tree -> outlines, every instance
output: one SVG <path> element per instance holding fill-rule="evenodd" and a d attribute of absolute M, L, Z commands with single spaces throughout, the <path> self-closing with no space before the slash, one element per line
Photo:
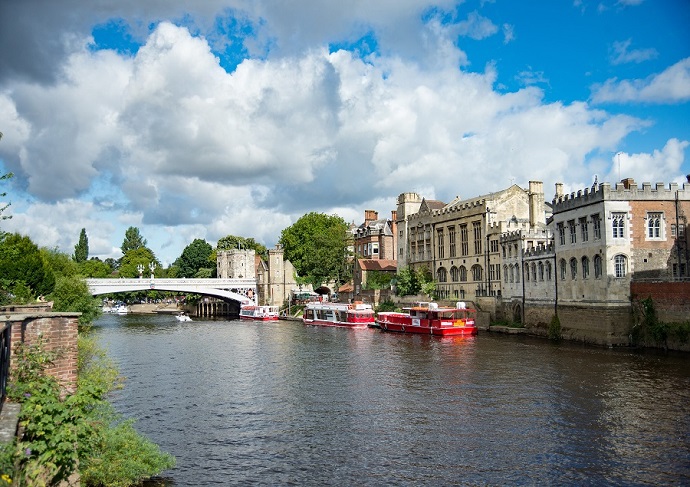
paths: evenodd
<path fill-rule="evenodd" d="M 100 313 L 100 309 L 98 300 L 92 296 L 84 280 L 75 276 L 58 277 L 54 290 L 49 297 L 53 304 L 53 311 L 60 311 L 80 312 L 79 323 L 83 325 L 89 324 L 99 317 Z"/>
<path fill-rule="evenodd" d="M 135 250 L 146 247 L 147 241 L 142 237 L 138 228 L 136 227 L 129 227 L 126 231 L 121 250 L 123 254 L 127 254 L 131 250 Z"/>
<path fill-rule="evenodd" d="M 143 266 L 143 275 L 149 275 L 150 271 L 149 265 L 153 262 L 156 267 L 155 268 L 154 273 L 160 273 L 160 264 L 151 250 L 145 247 L 141 247 L 139 248 L 130 250 L 122 257 L 119 272 L 120 277 L 125 277 L 132 278 L 139 277 L 139 266 Z"/>
<path fill-rule="evenodd" d="M 88 238 L 86 233 L 85 228 L 82 228 L 79 239 L 79 241 L 75 246 L 73 258 L 75 262 L 80 263 L 85 262 L 88 258 L 89 253 Z"/>
<path fill-rule="evenodd" d="M 53 290 L 55 283 L 55 277 L 51 269 L 46 266 L 38 246 L 28 237 L 16 233 L 3 235 L 0 241 L 0 276 L 2 280 L 0 285 L 7 294 L 13 294 L 12 290 L 14 286 L 23 284 L 29 288 L 33 297 L 49 294 Z"/>
<path fill-rule="evenodd" d="M 228 235 L 220 239 L 219 239 L 216 246 L 216 250 L 246 249 L 250 249 L 255 251 L 257 255 L 260 255 L 263 260 L 268 260 L 268 249 L 263 245 L 257 242 L 252 238 L 248 238 L 231 235 Z M 215 262 L 215 255 L 213 259 Z"/>
<path fill-rule="evenodd" d="M 416 295 L 422 293 L 431 296 L 434 294 L 436 284 L 429 270 L 425 268 L 419 269 L 415 271 L 407 267 L 405 267 L 398 270 L 396 277 L 396 292 L 397 296 Z"/>
<path fill-rule="evenodd" d="M 378 271 L 368 271 L 367 274 L 366 283 L 363 289 L 376 290 L 385 289 L 389 289 L 391 281 L 396 275 L 390 272 Z"/>
<path fill-rule="evenodd" d="M 306 279 L 312 286 L 317 287 L 330 280 L 336 280 L 338 285 L 347 278 L 348 259 L 347 252 L 348 225 L 342 218 L 336 215 L 330 216 L 320 213 L 312 212 L 303 216 L 291 226 L 283 230 L 279 243 L 283 246 L 285 258 L 293 264 L 299 275 Z"/>
<path fill-rule="evenodd" d="M 105 278 L 111 275 L 113 271 L 113 267 L 106 262 L 104 262 L 97 258 L 93 258 L 81 263 L 79 266 L 80 274 L 85 277 L 90 278 Z"/>
<path fill-rule="evenodd" d="M 213 250 L 212 246 L 202 239 L 196 239 L 184 249 L 180 257 L 176 260 L 174 264 L 177 268 L 177 275 L 184 277 L 195 277 L 201 269 L 208 269 L 213 270 L 209 258 Z"/>

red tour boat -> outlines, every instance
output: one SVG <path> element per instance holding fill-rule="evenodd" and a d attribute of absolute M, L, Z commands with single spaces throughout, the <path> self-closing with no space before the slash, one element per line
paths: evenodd
<path fill-rule="evenodd" d="M 374 312 L 371 305 L 359 302 L 351 304 L 342 303 L 318 302 L 307 303 L 303 313 L 303 323 L 310 325 L 337 326 L 356 328 L 364 328 L 375 324 Z"/>
<path fill-rule="evenodd" d="M 279 320 L 279 306 L 261 306 L 249 304 L 242 304 L 240 311 L 240 318 L 245 320 L 266 321 L 275 321 Z"/>
<path fill-rule="evenodd" d="M 403 312 L 380 312 L 376 321 L 380 328 L 385 331 L 394 332 L 425 334 L 440 336 L 471 336 L 477 334 L 475 319 L 476 311 L 466 307 L 464 302 L 458 302 L 456 308 L 446 307 L 439 307 L 437 303 L 419 303 Z"/>

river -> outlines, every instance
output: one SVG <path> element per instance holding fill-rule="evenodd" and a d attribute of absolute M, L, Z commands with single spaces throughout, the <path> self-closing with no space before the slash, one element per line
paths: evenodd
<path fill-rule="evenodd" d="M 236 485 L 344 485 L 352 486 L 471 485 L 690 485 L 690 359 L 688 355 L 601 348 L 483 332 L 472 338 L 444 338 L 390 334 L 374 329 L 355 330 L 305 326 L 298 322 L 263 323 L 197 320 L 185 323 L 163 315 L 105 315 L 94 324 L 100 341 L 126 378 L 125 387 L 111 398 L 119 412 L 136 420 L 136 428 L 177 458 L 177 467 L 162 474 L 169 486 Z"/>

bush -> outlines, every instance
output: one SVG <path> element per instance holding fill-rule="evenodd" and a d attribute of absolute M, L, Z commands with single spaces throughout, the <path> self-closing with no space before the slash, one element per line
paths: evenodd
<path fill-rule="evenodd" d="M 561 333 L 561 326 L 560 321 L 556 313 L 552 318 L 548 328 L 548 335 L 549 339 L 556 341 L 560 341 L 562 337 Z"/>

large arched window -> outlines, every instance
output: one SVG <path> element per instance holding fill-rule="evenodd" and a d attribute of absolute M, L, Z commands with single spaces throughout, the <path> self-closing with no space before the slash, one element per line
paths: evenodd
<path fill-rule="evenodd" d="M 544 263 L 540 261 L 538 265 L 539 279 L 541 281 L 545 280 L 544 279 Z"/>
<path fill-rule="evenodd" d="M 582 268 L 582 278 L 584 279 L 588 278 L 589 274 L 589 260 L 587 256 L 583 256 L 581 260 Z"/>
<path fill-rule="evenodd" d="M 482 279 L 482 269 L 480 265 L 476 264 L 474 265 L 473 265 L 471 269 L 472 273 L 473 281 L 481 281 Z"/>
<path fill-rule="evenodd" d="M 552 267 L 550 261 L 547 261 L 545 266 L 546 268 L 546 278 L 549 282 L 551 280 L 552 276 Z"/>
<path fill-rule="evenodd" d="M 462 266 L 460 267 L 459 268 L 459 278 L 460 282 L 466 282 L 467 280 L 467 268 L 466 270 L 465 266 Z"/>
<path fill-rule="evenodd" d="M 627 258 L 623 255 L 620 254 L 615 256 L 614 260 L 615 278 L 622 278 L 626 276 L 627 270 Z"/>
<path fill-rule="evenodd" d="M 565 259 L 561 259 L 560 262 L 560 277 L 563 281 L 564 280 L 566 279 L 567 269 L 567 265 Z"/>
<path fill-rule="evenodd" d="M 602 260 L 600 255 L 595 255 L 593 262 L 594 266 L 594 270 L 595 278 L 597 279 L 601 278 L 602 274 Z"/>
<path fill-rule="evenodd" d="M 515 266 L 516 282 L 519 283 L 520 281 L 520 268 L 518 264 L 515 264 Z"/>
<path fill-rule="evenodd" d="M 578 267 L 577 259 L 573 258 L 571 258 L 570 263 L 571 279 L 575 279 L 577 275 L 577 265 Z"/>
<path fill-rule="evenodd" d="M 459 272 L 457 267 L 456 266 L 452 266 L 450 270 L 451 281 L 454 282 L 458 282 L 459 278 Z"/>
<path fill-rule="evenodd" d="M 529 282 L 530 278 L 529 268 L 529 264 L 525 263 L 523 268 L 524 270 L 524 278 L 525 282 Z"/>
<path fill-rule="evenodd" d="M 537 278 L 536 275 L 536 264 L 532 262 L 531 267 L 532 281 L 535 281 L 535 283 Z"/>
<path fill-rule="evenodd" d="M 503 266 L 504 282 L 507 283 L 508 283 L 508 266 L 506 265 Z M 512 273 L 512 269 L 511 267 L 511 271 Z M 511 280 L 512 282 L 512 279 Z"/>
<path fill-rule="evenodd" d="M 444 267 L 440 267 L 437 272 L 437 276 L 438 282 L 447 282 L 447 272 L 445 268 Z"/>

